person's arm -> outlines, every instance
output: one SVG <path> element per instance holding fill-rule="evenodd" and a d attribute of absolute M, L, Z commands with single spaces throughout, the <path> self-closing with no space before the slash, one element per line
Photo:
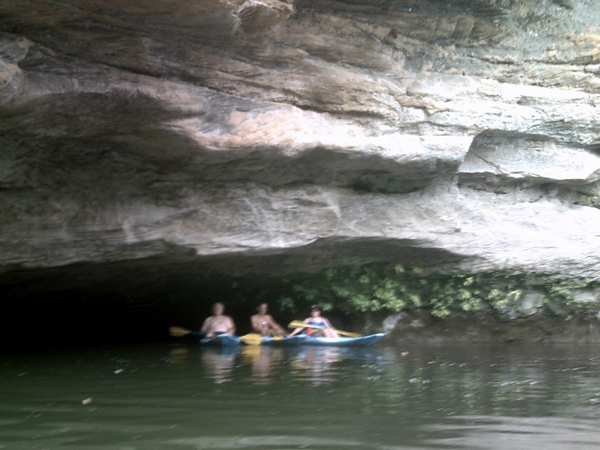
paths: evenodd
<path fill-rule="evenodd" d="M 211 319 L 210 317 L 206 319 L 204 321 L 200 331 L 206 333 L 206 337 L 209 337 L 209 332 L 211 325 Z"/>
<path fill-rule="evenodd" d="M 283 336 L 287 336 L 288 334 L 273 318 L 269 314 L 269 324 L 271 328 L 271 329 L 275 331 Z"/>
<path fill-rule="evenodd" d="M 306 328 L 304 327 L 298 327 L 300 328 L 296 328 L 293 332 L 289 334 L 290 337 L 295 335 L 299 333 Z M 306 319 L 302 322 L 307 323 L 308 323 L 308 319 Z"/>
<path fill-rule="evenodd" d="M 290 337 L 294 336 L 299 333 L 306 328 L 302 327 L 299 327 L 301 328 L 297 328 L 289 334 Z"/>
<path fill-rule="evenodd" d="M 326 337 L 336 338 L 340 337 L 336 330 L 329 321 L 328 319 L 324 318 L 323 317 L 323 321 L 324 321 L 326 325 L 326 329 L 324 331 Z"/>
<path fill-rule="evenodd" d="M 231 317 L 228 317 L 229 326 L 227 331 L 226 333 L 231 335 L 235 335 L 236 329 L 235 325 Z"/>

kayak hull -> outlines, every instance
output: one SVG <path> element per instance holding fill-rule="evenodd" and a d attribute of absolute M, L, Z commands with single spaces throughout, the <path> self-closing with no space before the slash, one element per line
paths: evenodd
<path fill-rule="evenodd" d="M 241 343 L 240 337 L 236 336 L 222 334 L 210 339 L 206 338 L 200 340 L 200 343 L 203 345 L 219 347 L 228 347 L 238 345 Z"/>
<path fill-rule="evenodd" d="M 359 337 L 341 337 L 337 338 L 319 337 L 312 337 L 308 336 L 302 341 L 302 345 L 313 346 L 347 347 L 367 347 L 378 341 L 386 335 L 385 333 L 378 333 L 376 334 Z"/>
<path fill-rule="evenodd" d="M 359 337 L 341 337 L 337 338 L 317 337 L 313 337 L 305 335 L 278 338 L 268 337 L 261 337 L 260 345 L 271 346 L 318 346 L 341 347 L 366 347 L 371 345 L 385 336 L 385 332 L 371 335 Z M 243 341 L 237 336 L 227 335 L 223 334 L 210 339 L 201 339 L 200 344 L 215 347 L 228 347 L 240 345 Z"/>
<path fill-rule="evenodd" d="M 307 337 L 303 335 L 297 335 L 299 336 L 283 337 L 279 338 L 267 337 L 261 337 L 261 345 L 276 346 L 296 346 L 302 344 Z"/>

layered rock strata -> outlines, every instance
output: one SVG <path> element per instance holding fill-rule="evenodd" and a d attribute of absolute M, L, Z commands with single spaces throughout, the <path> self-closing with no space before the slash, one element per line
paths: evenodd
<path fill-rule="evenodd" d="M 0 268 L 6 283 L 17 273 L 82 263 L 142 263 L 147 257 L 174 267 L 198 263 L 198 270 L 232 273 L 286 273 L 377 261 L 418 265 L 432 271 L 473 271 L 503 269 L 594 277 L 600 273 L 599 195 L 600 7 L 593 0 L 329 0 L 223 0 L 5 0 L 0 5 Z"/>

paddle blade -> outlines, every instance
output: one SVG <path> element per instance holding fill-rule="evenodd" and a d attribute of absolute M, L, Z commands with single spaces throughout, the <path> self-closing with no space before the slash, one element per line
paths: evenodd
<path fill-rule="evenodd" d="M 191 330 L 183 329 L 185 328 L 175 327 L 173 326 L 169 328 L 170 335 L 175 337 L 179 337 L 187 335 L 191 333 Z"/>
<path fill-rule="evenodd" d="M 262 341 L 261 336 L 261 335 L 256 333 L 252 333 L 240 337 L 240 340 L 244 343 L 248 345 L 260 345 Z"/>

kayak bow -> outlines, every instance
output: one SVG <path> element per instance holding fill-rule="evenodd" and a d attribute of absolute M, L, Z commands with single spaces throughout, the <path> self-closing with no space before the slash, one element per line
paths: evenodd
<path fill-rule="evenodd" d="M 337 338 L 319 337 L 315 337 L 307 336 L 301 345 L 312 346 L 321 346 L 344 347 L 366 347 L 371 345 L 381 339 L 387 334 L 384 333 L 379 333 L 360 337 L 341 337 Z"/>

